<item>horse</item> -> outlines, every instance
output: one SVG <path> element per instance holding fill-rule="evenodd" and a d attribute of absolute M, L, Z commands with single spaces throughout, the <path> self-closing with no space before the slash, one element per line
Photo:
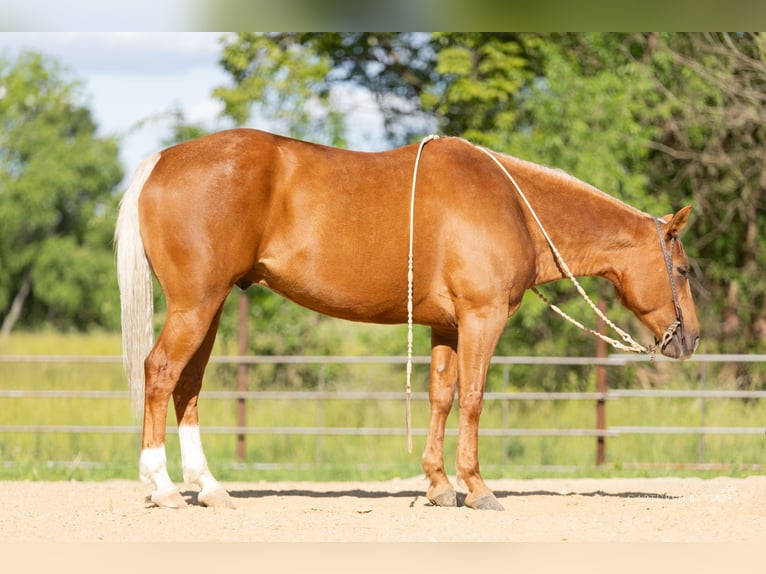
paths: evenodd
<path fill-rule="evenodd" d="M 527 289 L 564 278 L 562 258 L 574 276 L 601 276 L 613 283 L 618 300 L 653 333 L 663 355 L 678 359 L 690 358 L 699 343 L 699 325 L 687 277 L 689 263 L 678 236 L 690 216 L 690 205 L 659 220 L 563 172 L 480 147 L 456 136 L 436 138 L 425 147 L 412 144 L 382 152 L 361 152 L 330 147 L 250 129 L 230 129 L 176 145 L 152 154 L 140 165 L 122 199 L 115 230 L 124 358 L 134 408 L 144 416 L 139 467 L 141 480 L 152 485 L 151 501 L 157 506 L 176 508 L 187 505 L 168 473 L 165 446 L 168 403 L 172 396 L 178 427 L 184 482 L 199 487 L 198 503 L 207 507 L 234 507 L 230 495 L 211 473 L 202 446 L 197 402 L 226 297 L 235 285 L 243 290 L 257 283 L 308 309 L 345 320 L 386 324 L 410 322 L 431 327 L 430 416 L 421 464 L 428 483 L 426 497 L 435 506 L 456 506 L 456 490 L 444 470 L 443 447 L 446 420 L 458 387 L 459 425 L 455 465 L 459 484 L 467 489 L 464 505 L 476 509 L 504 509 L 479 473 L 478 432 L 487 368 L 508 318 L 518 310 Z M 157 341 L 153 345 L 152 272 L 165 295 L 168 311 Z M 414 263 L 408 273 L 408 245 Z M 417 190 L 412 182 L 417 159 Z"/>

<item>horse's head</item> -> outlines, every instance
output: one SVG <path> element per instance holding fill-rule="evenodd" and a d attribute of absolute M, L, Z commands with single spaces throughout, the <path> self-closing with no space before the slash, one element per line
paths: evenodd
<path fill-rule="evenodd" d="M 622 280 L 616 288 L 618 297 L 623 305 L 629 309 L 654 333 L 658 348 L 663 355 L 677 359 L 687 359 L 693 354 L 699 344 L 699 325 L 688 279 L 689 263 L 679 239 L 679 233 L 687 222 L 692 207 L 687 206 L 674 215 L 669 215 L 653 222 L 654 232 L 648 232 L 651 238 L 641 242 L 642 247 L 626 264 Z"/>

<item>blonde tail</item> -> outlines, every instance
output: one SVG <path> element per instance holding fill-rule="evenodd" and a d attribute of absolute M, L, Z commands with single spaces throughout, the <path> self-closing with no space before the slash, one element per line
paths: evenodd
<path fill-rule="evenodd" d="M 115 231 L 115 241 L 117 253 L 117 272 L 121 303 L 121 315 L 123 362 L 129 385 L 131 406 L 138 420 L 142 420 L 145 382 L 144 361 L 153 346 L 153 291 L 151 270 L 145 253 L 140 231 L 138 208 L 138 200 L 143 187 L 161 156 L 158 152 L 144 161 L 139 167 L 121 201 Z"/>

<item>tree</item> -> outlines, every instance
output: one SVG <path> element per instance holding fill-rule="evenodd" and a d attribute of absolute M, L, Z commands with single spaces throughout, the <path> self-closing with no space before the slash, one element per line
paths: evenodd
<path fill-rule="evenodd" d="M 652 71 L 658 96 L 649 112 L 661 132 L 652 142 L 648 169 L 650 190 L 669 190 L 693 198 L 696 216 L 684 242 L 695 268 L 691 278 L 703 331 L 703 348 L 710 352 L 762 352 L 766 339 L 766 287 L 761 277 L 766 245 L 764 239 L 765 159 L 763 155 L 766 81 L 766 37 L 760 33 L 716 34 L 646 34 L 646 51 L 640 60 Z M 763 377 L 759 368 L 731 364 L 727 369 L 740 387 L 763 387 Z"/>
<path fill-rule="evenodd" d="M 524 91 L 540 74 L 540 37 L 536 35 L 513 33 L 439 33 L 432 36 L 431 46 L 435 53 L 434 68 L 436 74 L 422 91 L 420 102 L 423 108 L 436 117 L 440 131 L 450 135 L 458 135 L 479 144 L 495 147 L 504 130 L 511 130 L 520 121 L 523 110 Z"/>
<path fill-rule="evenodd" d="M 240 126 L 248 121 L 255 103 L 259 113 L 277 124 L 277 131 L 299 138 L 309 138 L 337 145 L 343 145 L 343 130 L 338 112 L 334 109 L 325 79 L 330 70 L 327 58 L 299 48 L 289 41 L 273 41 L 269 35 L 253 33 L 239 33 L 236 42 L 224 43 L 223 52 L 220 62 L 224 70 L 231 75 L 234 82 L 234 86 L 220 86 L 212 93 L 224 103 L 224 113 Z"/>
<path fill-rule="evenodd" d="M 62 327 L 84 328 L 92 324 L 114 327 L 117 322 L 119 304 L 115 292 L 111 235 L 116 201 L 111 192 L 123 177 L 115 139 L 98 137 L 90 111 L 81 103 L 80 86 L 56 63 L 32 52 L 23 54 L 14 62 L 0 61 L 0 250 L 0 311 L 3 317 L 1 332 L 6 336 L 20 319 L 27 325 L 48 321 Z"/>
<path fill-rule="evenodd" d="M 247 122 L 253 109 L 268 119 L 282 121 L 278 126 L 281 133 L 337 145 L 343 145 L 345 127 L 343 115 L 346 110 L 344 88 L 365 89 L 376 103 L 384 121 L 387 137 L 393 144 L 408 143 L 414 133 L 422 133 L 424 124 L 433 125 L 433 115 L 423 111 L 419 104 L 420 95 L 432 79 L 438 77 L 433 70 L 435 58 L 429 33 L 241 33 L 224 37 L 221 65 L 230 76 L 233 84 L 217 88 L 214 93 L 225 105 L 225 114 L 240 124 Z"/>

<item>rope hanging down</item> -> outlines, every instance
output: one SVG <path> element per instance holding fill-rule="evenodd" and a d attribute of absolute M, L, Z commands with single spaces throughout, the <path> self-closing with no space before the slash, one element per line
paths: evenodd
<path fill-rule="evenodd" d="M 409 236 L 408 270 L 407 308 L 408 320 L 406 382 L 406 422 L 407 444 L 408 453 L 412 452 L 411 406 L 411 384 L 412 362 L 413 330 L 413 281 L 414 277 L 413 266 L 413 248 L 415 195 L 417 175 L 423 148 L 429 142 L 440 137 L 432 134 L 424 138 L 421 142 L 418 149 L 415 163 L 412 183 L 410 209 Z"/>

